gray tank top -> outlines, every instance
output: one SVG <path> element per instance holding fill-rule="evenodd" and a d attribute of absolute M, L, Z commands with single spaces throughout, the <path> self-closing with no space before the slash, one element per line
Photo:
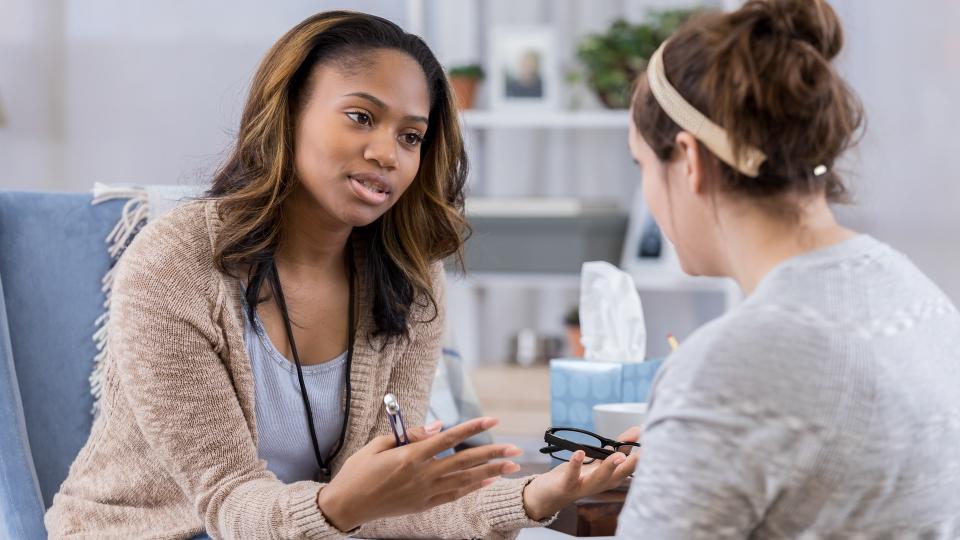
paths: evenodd
<path fill-rule="evenodd" d="M 250 358 L 255 386 L 255 409 L 258 438 L 258 457 L 266 461 L 268 469 L 285 483 L 314 479 L 319 470 L 314 453 L 295 365 L 284 357 L 273 345 L 258 316 L 251 322 L 244 303 L 245 343 Z M 302 366 L 303 375 L 312 410 L 321 456 L 326 460 L 339 438 L 343 419 L 341 401 L 343 391 L 347 352 L 332 360 L 319 364 Z"/>

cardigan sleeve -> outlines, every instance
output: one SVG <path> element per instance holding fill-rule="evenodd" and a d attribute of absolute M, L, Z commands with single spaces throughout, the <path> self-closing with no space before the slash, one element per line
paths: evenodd
<path fill-rule="evenodd" d="M 218 319 L 224 292 L 210 261 L 185 248 L 184 232 L 162 219 L 143 230 L 128 249 L 119 266 L 112 298 L 108 351 L 136 425 L 155 456 L 193 504 L 208 533 L 215 538 L 341 538 L 343 534 L 327 523 L 316 505 L 316 496 L 322 485 L 314 482 L 282 483 L 259 461 L 252 434 L 241 409 L 227 364 L 228 352 Z"/>
<path fill-rule="evenodd" d="M 523 508 L 522 493 L 525 486 L 532 480 L 533 476 L 524 478 L 500 480 L 491 485 L 456 500 L 419 513 L 378 520 L 362 525 L 358 536 L 373 538 L 514 538 L 522 527 L 541 527 L 553 520 L 538 522 L 530 519 Z M 396 395 L 403 406 L 407 428 L 422 425 L 428 408 L 430 390 L 437 363 L 440 357 L 445 321 L 445 275 L 442 264 L 437 262 L 432 269 L 434 298 L 436 303 L 436 311 L 426 302 L 418 315 L 422 320 L 405 354 L 394 365 L 388 385 L 388 390 Z M 389 428 L 382 416 L 376 427 L 377 434 L 390 434 Z"/>

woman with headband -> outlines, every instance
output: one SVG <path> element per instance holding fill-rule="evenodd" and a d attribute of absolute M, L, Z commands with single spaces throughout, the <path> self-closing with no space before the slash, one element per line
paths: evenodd
<path fill-rule="evenodd" d="M 685 24 L 653 55 L 633 97 L 629 147 L 642 171 L 645 199 L 664 233 L 675 244 L 683 270 L 693 275 L 728 276 L 736 280 L 747 297 L 741 305 L 691 336 L 666 362 L 654 386 L 642 439 L 644 447 L 618 527 L 621 538 L 959 538 L 960 530 L 960 314 L 943 293 L 903 255 L 875 239 L 838 225 L 829 203 L 843 200 L 846 189 L 834 166 L 855 139 L 863 118 L 860 105 L 830 63 L 842 47 L 842 31 L 835 12 L 822 0 L 752 0 L 733 13 L 704 13 Z"/>

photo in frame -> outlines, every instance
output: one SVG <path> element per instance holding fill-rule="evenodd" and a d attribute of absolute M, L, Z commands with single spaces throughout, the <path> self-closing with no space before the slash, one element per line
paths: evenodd
<path fill-rule="evenodd" d="M 490 104 L 492 109 L 511 109 L 546 110 L 558 108 L 561 82 L 553 28 L 543 26 L 499 26 L 492 29 L 489 36 L 489 49 L 487 70 L 489 77 Z"/>

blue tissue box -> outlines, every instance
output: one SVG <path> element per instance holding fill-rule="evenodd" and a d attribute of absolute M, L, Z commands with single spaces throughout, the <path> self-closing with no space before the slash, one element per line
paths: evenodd
<path fill-rule="evenodd" d="M 593 406 L 597 404 L 625 402 L 646 402 L 653 381 L 658 369 L 663 361 L 662 357 L 634 363 L 590 362 L 580 359 L 555 359 L 550 362 L 551 407 L 551 424 L 555 427 L 575 427 L 593 431 Z"/>

